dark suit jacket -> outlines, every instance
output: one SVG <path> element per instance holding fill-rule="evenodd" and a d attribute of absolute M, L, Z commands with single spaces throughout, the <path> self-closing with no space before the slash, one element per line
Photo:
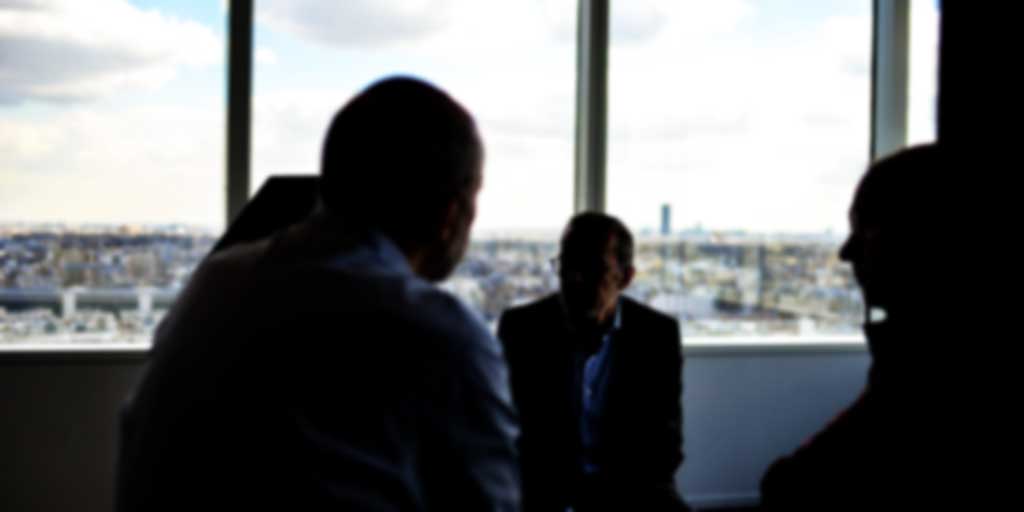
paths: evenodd
<path fill-rule="evenodd" d="M 761 484 L 763 510 L 984 510 L 977 500 L 985 498 L 964 491 L 968 484 L 966 473 L 980 471 L 984 466 L 965 466 L 960 454 L 976 450 L 978 439 L 957 426 L 957 416 L 966 415 L 955 392 L 957 374 L 948 370 L 954 366 L 934 366 L 932 356 L 918 340 L 942 340 L 939 329 L 921 324 L 880 324 L 865 328 L 873 359 L 866 388 L 852 404 L 790 455 L 775 462 L 766 473 Z M 970 494 L 968 502 L 975 505 L 961 508 L 956 505 L 964 494 Z M 980 420 L 969 416 L 971 422 Z"/>
<path fill-rule="evenodd" d="M 415 276 L 393 244 L 380 237 L 324 254 L 324 242 L 315 229 L 300 227 L 280 236 L 216 253 L 203 263 L 158 330 L 148 366 L 124 413 L 118 474 L 117 510 L 306 510 L 400 511 L 518 510 L 519 484 L 514 440 L 518 430 L 498 341 L 454 298 Z"/>
<path fill-rule="evenodd" d="M 674 474 L 683 460 L 682 447 L 681 379 L 682 361 L 679 326 L 675 320 L 628 298 L 622 297 L 621 328 L 612 341 L 601 442 L 593 454 L 601 473 L 584 480 L 581 468 L 581 367 L 584 360 L 579 340 L 566 321 L 558 294 L 506 311 L 500 319 L 498 333 L 508 360 L 514 399 L 520 413 L 522 433 L 520 440 L 524 511 L 565 511 L 565 507 L 586 508 L 583 504 L 595 499 L 595 491 L 603 495 L 598 501 L 609 505 L 617 499 L 632 510 L 675 509 L 684 507 L 675 491 Z"/>

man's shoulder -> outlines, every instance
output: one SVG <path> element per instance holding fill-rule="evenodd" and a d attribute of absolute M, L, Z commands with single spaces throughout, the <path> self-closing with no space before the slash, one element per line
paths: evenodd
<path fill-rule="evenodd" d="M 658 310 L 633 298 L 623 295 L 621 299 L 624 314 L 628 313 L 641 318 L 662 322 L 673 322 L 677 321 L 673 317 Z"/>
<path fill-rule="evenodd" d="M 348 267 L 333 265 L 330 259 L 291 254 L 282 255 L 284 242 L 279 237 L 240 245 L 213 255 L 203 265 L 203 273 L 208 282 L 200 287 L 206 290 L 228 278 L 241 292 L 243 282 L 256 302 L 272 303 L 280 315 L 299 315 L 305 323 L 343 325 L 348 332 L 376 332 L 383 336 L 414 332 L 417 339 L 436 339 L 446 345 L 485 340 L 490 336 L 481 320 L 454 296 L 413 274 L 385 266 L 367 264 Z"/>
<path fill-rule="evenodd" d="M 369 324 L 384 337 L 406 332 L 421 340 L 431 339 L 454 344 L 484 340 L 491 337 L 481 318 L 452 294 L 417 276 L 398 272 L 366 272 L 361 269 L 334 269 L 322 265 L 303 278 L 303 282 L 316 289 L 319 295 L 317 302 L 335 317 L 357 325 Z"/>
<path fill-rule="evenodd" d="M 460 300 L 450 293 L 417 279 L 409 283 L 407 301 L 404 305 L 405 314 L 429 330 L 436 332 L 442 332 L 454 337 L 465 338 L 489 338 L 490 336 L 480 317 L 472 311 Z"/>
<path fill-rule="evenodd" d="M 255 268 L 263 258 L 271 242 L 269 238 L 237 244 L 228 248 L 209 254 L 205 260 L 198 266 L 193 280 L 198 284 L 204 284 L 208 281 L 223 282 L 252 274 Z"/>
<path fill-rule="evenodd" d="M 553 293 L 531 302 L 509 308 L 502 313 L 501 320 L 503 324 L 509 322 L 515 323 L 522 321 L 536 321 L 537 319 L 554 315 L 559 312 L 560 305 L 558 293 Z"/>
<path fill-rule="evenodd" d="M 163 324 L 167 324 L 182 314 L 194 314 L 198 312 L 214 313 L 231 305 L 239 303 L 241 298 L 247 294 L 247 289 L 252 283 L 251 277 L 266 251 L 269 242 L 264 240 L 240 244 L 208 255 L 198 266 L 189 281 L 176 300 Z"/>
<path fill-rule="evenodd" d="M 678 329 L 678 321 L 674 318 L 649 306 L 629 297 L 622 296 L 621 301 L 623 322 L 636 325 L 646 329 Z"/>

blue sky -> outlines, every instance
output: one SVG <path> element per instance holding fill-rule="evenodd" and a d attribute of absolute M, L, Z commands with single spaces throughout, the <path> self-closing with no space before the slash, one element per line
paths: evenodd
<path fill-rule="evenodd" d="M 870 1 L 636 0 L 613 3 L 609 114 L 609 207 L 635 229 L 656 227 L 661 203 L 673 204 L 674 226 L 795 232 L 845 231 L 845 210 L 854 184 L 866 164 Z M 181 222 L 218 228 L 223 217 L 224 47 L 226 15 L 221 1 L 26 0 L 30 9 L 0 6 L 0 49 L 5 54 L 25 57 L 0 61 L 0 152 L 0 221 L 155 223 Z M 254 183 L 273 173 L 315 173 L 321 138 L 331 114 L 369 81 L 394 72 L 411 72 L 432 80 L 468 106 L 480 123 L 488 153 L 477 233 L 557 232 L 571 210 L 575 7 L 572 1 L 390 0 L 319 2 L 312 0 L 258 0 L 256 14 L 253 147 Z M 934 61 L 912 60 L 911 139 L 927 141 L 931 131 Z M 915 0 L 914 55 L 934 55 L 935 15 L 931 3 Z"/>

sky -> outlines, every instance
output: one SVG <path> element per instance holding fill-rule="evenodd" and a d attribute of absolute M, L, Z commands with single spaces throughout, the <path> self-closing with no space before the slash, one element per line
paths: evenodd
<path fill-rule="evenodd" d="M 870 2 L 866 0 L 632 0 L 613 2 L 609 64 L 608 208 L 636 230 L 657 229 L 662 204 L 672 205 L 673 227 L 779 232 L 844 232 L 851 190 L 867 164 L 870 69 Z M 221 229 L 224 215 L 225 92 L 225 5 L 223 1 L 0 0 L 0 222 L 131 223 L 182 223 Z M 485 179 L 475 233 L 557 232 L 572 212 L 576 5 L 568 0 L 348 0 L 257 0 L 253 91 L 252 188 L 272 174 L 317 173 L 322 136 L 333 113 L 371 81 L 393 74 L 413 74 L 437 84 L 466 106 L 477 118 L 486 148 Z M 919 142 L 933 138 L 936 15 L 933 2 L 913 0 L 909 140 Z"/>

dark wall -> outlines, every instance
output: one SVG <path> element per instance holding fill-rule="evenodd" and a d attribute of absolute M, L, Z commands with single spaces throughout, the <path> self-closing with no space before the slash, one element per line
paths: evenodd
<path fill-rule="evenodd" d="M 121 360 L 28 361 L 10 354 L 0 354 L 0 436 L 0 510 L 7 512 L 52 511 L 109 512 L 112 508 L 116 437 L 116 419 L 120 406 L 141 368 L 141 362 Z"/>
<path fill-rule="evenodd" d="M 687 460 L 676 481 L 694 506 L 756 504 L 759 480 L 768 463 L 793 449 L 854 398 L 862 389 L 869 357 L 862 347 L 827 348 L 794 345 L 789 347 L 736 347 L 686 348 L 684 405 Z M 100 358 L 82 354 L 50 354 L 30 359 L 18 354 L 0 353 L 0 512 L 64 511 L 105 512 L 112 510 L 118 412 L 143 365 L 144 354 L 109 354 Z"/>

